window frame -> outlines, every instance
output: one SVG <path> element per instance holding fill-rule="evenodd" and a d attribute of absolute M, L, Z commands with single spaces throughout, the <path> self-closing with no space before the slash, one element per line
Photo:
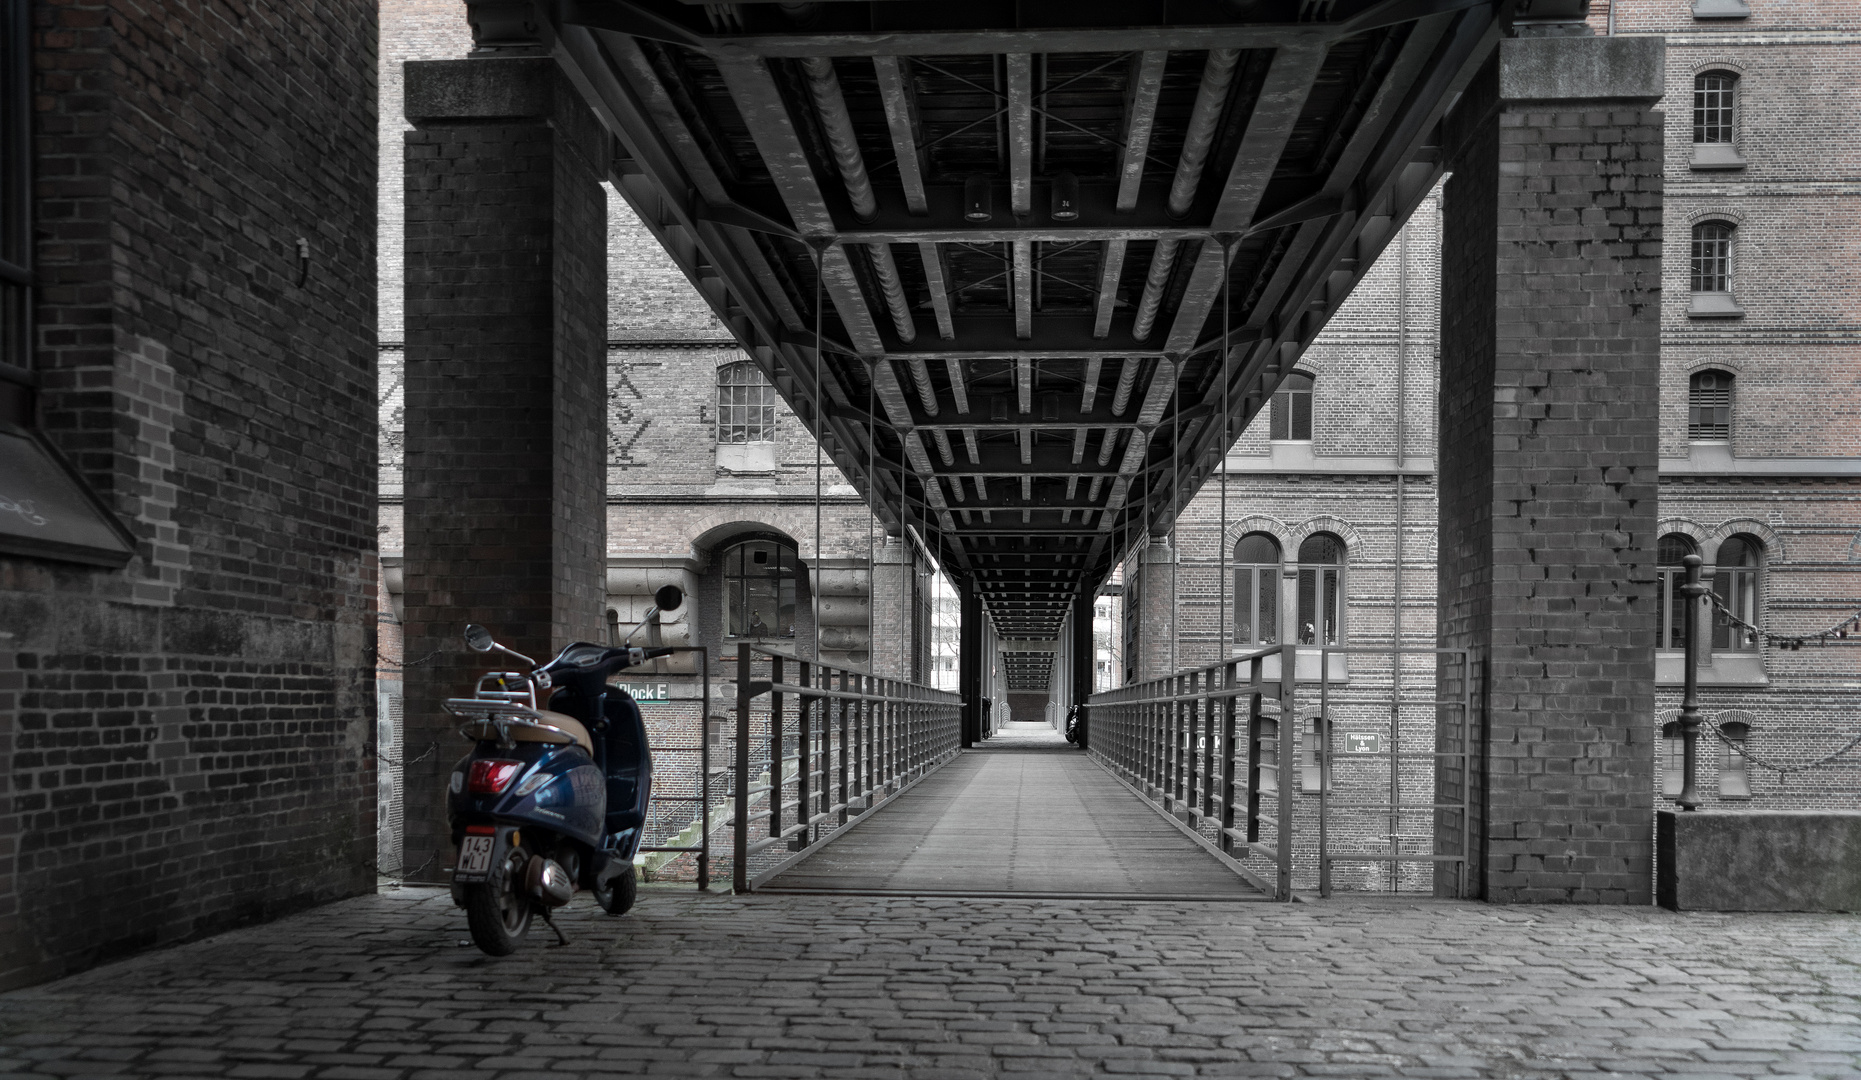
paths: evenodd
<path fill-rule="evenodd" d="M 1761 625 L 1764 577 L 1767 549 L 1762 540 L 1747 533 L 1737 533 L 1722 540 L 1711 568 L 1710 583 L 1712 590 L 1728 602 L 1733 615 L 1752 625 Z M 1705 644 L 1712 654 L 1761 656 L 1761 645 L 1748 639 L 1743 632 L 1735 632 L 1729 622 L 1722 624 L 1715 611 L 1712 617 L 1708 636 Z M 1753 561 L 1748 565 L 1726 567 L 1722 561 L 1727 545 L 1735 541 L 1745 544 L 1753 553 Z"/>
<path fill-rule="evenodd" d="M 36 386 L 31 344 L 35 281 L 33 259 L 31 88 L 31 3 L 27 0 L 0 0 L 0 109 L 0 161 L 6 162 L 0 173 L 0 379 L 26 389 L 25 395 L 6 395 L 14 406 L 0 412 L 0 421 L 30 424 L 30 390 Z"/>
<path fill-rule="evenodd" d="M 1741 230 L 1736 222 L 1712 216 L 1695 222 L 1690 229 L 1689 296 L 1688 315 L 1696 317 L 1730 317 L 1744 314 L 1735 299 Z M 1705 244 L 1723 245 L 1716 251 L 1703 250 Z M 1723 230 L 1722 235 L 1705 235 L 1711 230 Z"/>
<path fill-rule="evenodd" d="M 1737 146 L 1739 132 L 1741 75 L 1718 67 L 1696 72 L 1694 80 L 1692 120 L 1694 132 L 1692 141 L 1694 146 L 1709 145 Z M 1718 87 L 1703 86 L 1708 80 L 1723 80 L 1725 85 Z M 1723 134 L 1724 138 L 1701 138 L 1702 133 Z M 1702 99 L 1707 95 L 1715 95 L 1720 100 L 1708 102 Z"/>
<path fill-rule="evenodd" d="M 1752 798 L 1748 756 L 1744 749 L 1748 744 L 1751 725 L 1747 720 L 1715 718 L 1715 723 L 1723 738 L 1715 736 L 1713 740 L 1720 748 L 1720 763 L 1718 779 L 1718 794 L 1721 799 L 1746 801 Z"/>
<path fill-rule="evenodd" d="M 1662 561 L 1660 546 L 1673 539 L 1679 539 L 1685 543 L 1687 550 L 1684 554 L 1699 554 L 1698 544 L 1691 536 L 1680 532 L 1671 532 L 1661 536 L 1657 542 L 1657 650 L 1679 652 L 1686 648 L 1684 632 L 1684 599 L 1679 592 L 1685 581 L 1685 565 L 1678 561 L 1671 563 Z"/>
<path fill-rule="evenodd" d="M 1278 644 L 1281 616 L 1281 580 L 1284 563 L 1284 548 L 1276 538 L 1267 533 L 1256 531 L 1245 534 L 1236 541 L 1232 553 L 1234 582 L 1233 605 L 1231 631 L 1233 646 L 1246 649 L 1268 647 Z M 1259 537 L 1269 542 L 1278 557 L 1271 563 L 1242 560 L 1240 547 L 1252 537 Z M 1270 610 L 1272 618 L 1272 639 L 1263 639 L 1260 633 L 1261 613 Z M 1242 604 L 1244 580 L 1246 584 L 1246 594 L 1253 603 L 1254 609 L 1250 618 L 1245 619 Z M 1251 631 L 1244 637 L 1240 631 L 1245 623 Z"/>
<path fill-rule="evenodd" d="M 715 377 L 715 401 L 716 415 L 713 433 L 717 445 L 745 445 L 773 443 L 777 440 L 776 404 L 778 397 L 775 387 L 752 361 L 738 360 L 718 366 Z M 736 437 L 730 428 L 740 429 L 742 437 Z"/>
<path fill-rule="evenodd" d="M 1302 371 L 1294 371 L 1285 376 L 1275 389 L 1270 400 L 1269 442 L 1310 443 L 1314 441 L 1315 421 L 1315 375 Z M 1300 417 L 1297 404 L 1302 398 L 1304 405 L 1304 432 L 1302 436 L 1298 432 Z M 1302 384 L 1293 384 L 1297 379 Z M 1280 434 L 1283 429 L 1287 434 Z"/>
<path fill-rule="evenodd" d="M 1704 368 L 1690 373 L 1688 383 L 1688 443 L 1730 443 L 1737 381 L 1733 373 L 1716 368 Z M 1723 410 L 1723 423 L 1703 424 L 1700 419 L 1702 409 Z M 1723 386 L 1703 390 L 1700 384 L 1707 376 L 1723 380 Z M 1701 400 L 1706 393 L 1723 396 L 1723 402 L 1706 403 Z M 1705 428 L 1723 428 L 1723 434 L 1713 435 L 1700 433 Z"/>
<path fill-rule="evenodd" d="M 796 623 L 801 612 L 800 565 L 798 546 L 781 537 L 753 535 L 734 538 L 721 551 L 719 561 L 723 613 L 720 636 L 724 642 L 782 640 L 794 639 L 797 635 Z M 743 553 L 757 544 L 774 548 L 778 554 L 775 616 L 778 625 L 769 626 L 770 632 L 760 635 L 735 632 L 740 619 L 743 629 L 748 630 L 748 590 L 743 591 L 742 600 L 746 610 L 740 613 L 731 610 L 737 598 L 733 583 L 750 580 L 741 572 Z M 783 592 L 781 584 L 784 569 L 789 586 L 788 593 L 793 611 L 786 634 L 779 631 L 779 621 Z M 780 566 L 782 557 L 789 559 L 789 566 Z M 732 556 L 737 556 L 735 574 L 732 565 Z"/>
<path fill-rule="evenodd" d="M 1323 647 L 1342 647 L 1348 643 L 1346 620 L 1346 569 L 1348 562 L 1348 546 L 1341 537 L 1329 532 L 1315 532 L 1301 541 L 1297 564 L 1297 621 L 1295 631 L 1299 644 Z M 1308 562 L 1305 556 L 1306 546 L 1319 539 L 1327 539 L 1336 545 L 1336 562 Z M 1328 623 L 1317 620 L 1326 592 L 1327 579 L 1330 579 Z M 1315 617 L 1308 621 L 1307 574 L 1311 574 L 1310 605 L 1309 613 Z M 1305 640 L 1307 625 L 1312 626 L 1312 641 Z M 1324 640 L 1326 626 L 1332 627 L 1331 640 Z"/>

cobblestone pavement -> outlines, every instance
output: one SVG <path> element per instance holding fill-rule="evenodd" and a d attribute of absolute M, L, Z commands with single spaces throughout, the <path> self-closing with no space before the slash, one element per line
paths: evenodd
<path fill-rule="evenodd" d="M 1679 916 L 1651 909 L 1531 908 L 1391 899 L 1275 904 L 712 896 L 648 886 L 634 915 L 611 920 L 579 897 L 561 920 L 572 944 L 546 949 L 540 925 L 527 951 L 496 961 L 465 945 L 464 920 L 441 891 L 409 890 L 345 902 L 0 997 L 0 1074 L 367 1078 L 573 1077 L 636 1073 L 699 1077 L 1239 1076 L 1598 1077 L 1861 1076 L 1861 920 L 1832 916 Z"/>

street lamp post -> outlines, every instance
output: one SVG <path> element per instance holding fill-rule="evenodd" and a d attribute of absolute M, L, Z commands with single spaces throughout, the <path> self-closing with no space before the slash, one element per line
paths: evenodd
<path fill-rule="evenodd" d="M 1684 811 L 1696 811 L 1701 803 L 1696 788 L 1697 746 L 1701 717 L 1698 698 L 1698 667 L 1700 644 L 1699 602 L 1708 590 L 1699 582 L 1703 560 L 1697 553 L 1684 557 L 1686 579 L 1681 591 L 1685 598 L 1684 626 L 1685 638 L 1685 662 L 1684 689 L 1679 720 L 1683 743 L 1683 785 L 1676 801 Z"/>

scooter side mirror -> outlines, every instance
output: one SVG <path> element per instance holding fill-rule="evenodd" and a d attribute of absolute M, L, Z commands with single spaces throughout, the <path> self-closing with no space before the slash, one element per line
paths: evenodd
<path fill-rule="evenodd" d="M 492 634 L 485 628 L 476 624 L 468 624 L 464 632 L 464 638 L 469 647 L 475 651 L 484 652 L 490 651 L 494 648 L 495 644 Z"/>
<path fill-rule="evenodd" d="M 677 585 L 668 584 L 658 589 L 654 595 L 655 605 L 660 612 L 672 611 L 681 606 L 684 594 Z"/>

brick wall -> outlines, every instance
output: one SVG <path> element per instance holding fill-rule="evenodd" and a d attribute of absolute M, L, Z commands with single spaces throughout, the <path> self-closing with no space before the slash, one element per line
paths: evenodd
<path fill-rule="evenodd" d="M 1445 264 L 1455 276 L 1443 291 L 1441 516 L 1459 527 L 1444 542 L 1439 571 L 1442 645 L 1475 645 L 1486 653 L 1488 721 L 1481 828 L 1484 863 L 1475 875 L 1489 901 L 1648 902 L 1652 848 L 1649 740 L 1641 732 L 1653 705 L 1652 597 L 1659 345 L 1656 311 L 1661 229 L 1661 116 L 1635 100 L 1501 101 L 1497 95 L 1501 53 L 1458 105 L 1454 136 L 1461 146 L 1446 196 Z M 1508 41 L 1522 53 L 1549 45 Z"/>
<path fill-rule="evenodd" d="M 7 839 L 0 851 L 0 986 L 52 978 L 140 948 L 186 939 L 372 888 L 373 860 L 374 425 L 375 6 L 329 0 L 287 10 L 253 9 L 234 19 L 184 17 L 166 8 L 126 3 L 39 5 L 34 12 L 37 267 L 35 360 L 42 382 L 40 421 L 139 539 L 135 559 L 119 572 L 28 559 L 0 558 L 0 754 L 5 760 Z M 301 287 L 297 238 L 306 238 L 312 259 Z"/>

